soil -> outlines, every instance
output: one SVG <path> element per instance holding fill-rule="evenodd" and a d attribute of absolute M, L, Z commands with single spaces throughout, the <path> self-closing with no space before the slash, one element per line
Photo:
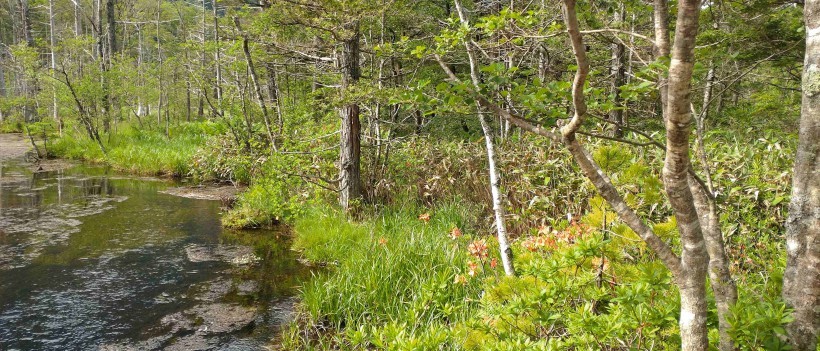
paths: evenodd
<path fill-rule="evenodd" d="M 164 193 L 181 197 L 206 200 L 219 200 L 228 203 L 232 203 L 236 198 L 237 194 L 245 190 L 244 186 L 225 185 L 217 184 L 204 184 L 202 185 L 192 186 L 172 188 L 162 191 Z"/>
<path fill-rule="evenodd" d="M 31 146 L 28 140 L 21 134 L 0 134 L 0 162 L 11 160 L 24 159 L 26 153 L 30 150 Z"/>
<path fill-rule="evenodd" d="M 11 161 L 28 168 L 33 172 L 51 172 L 65 169 L 75 166 L 76 162 L 60 159 L 42 159 L 36 160 L 32 163 L 25 157 L 32 150 L 30 142 L 23 134 L 0 134 L 0 163 Z"/>

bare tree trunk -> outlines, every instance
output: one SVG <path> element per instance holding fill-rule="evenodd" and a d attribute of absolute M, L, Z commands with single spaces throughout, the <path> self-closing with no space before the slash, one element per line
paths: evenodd
<path fill-rule="evenodd" d="M 34 47 L 34 42 L 31 29 L 32 23 L 31 25 L 29 2 L 28 0 L 18 0 L 18 4 L 20 13 L 20 37 L 25 44 L 31 47 Z M 31 99 L 34 88 L 33 83 L 24 73 L 20 83 L 22 94 L 26 99 L 23 104 L 22 109 L 24 120 L 26 122 L 31 122 L 34 118 L 33 114 L 34 110 L 31 105 Z"/>
<path fill-rule="evenodd" d="M 361 132 L 360 109 L 358 103 L 350 103 L 338 110 L 341 119 L 340 144 L 340 157 L 339 166 L 340 170 L 339 185 L 339 197 L 340 205 L 346 210 L 350 210 L 354 202 L 362 198 L 360 167 L 360 144 Z M 357 83 L 360 77 L 360 56 L 359 42 L 360 36 L 358 23 L 354 23 L 345 28 L 349 33 L 349 37 L 343 43 L 343 49 L 339 59 L 339 67 L 342 71 L 342 94 L 352 84 Z"/>
<path fill-rule="evenodd" d="M 115 10 L 115 0 L 107 0 L 106 7 L 107 35 L 108 49 L 105 56 L 106 60 L 105 64 L 107 70 L 110 70 L 113 62 L 118 51 Z M 110 125 L 112 122 L 111 111 L 114 104 L 110 89 L 105 86 L 105 98 L 104 105 L 106 109 L 105 114 L 105 119 L 106 123 L 105 127 L 106 131 L 110 129 Z"/>
<path fill-rule="evenodd" d="M 680 329 L 682 342 L 682 350 L 704 350 L 708 348 L 708 331 L 706 326 L 707 310 L 705 282 L 709 258 L 692 192 L 689 187 L 689 138 L 692 122 L 690 91 L 694 61 L 694 49 L 698 26 L 700 0 L 683 0 L 678 3 L 678 14 L 674 44 L 669 72 L 666 123 L 667 135 L 666 156 L 663 172 L 664 185 L 671 205 L 675 213 L 681 238 L 682 248 L 682 274 L 679 280 L 681 303 Z"/>
<path fill-rule="evenodd" d="M 706 179 L 705 189 L 690 173 L 688 177 L 689 185 L 698 214 L 709 258 L 709 266 L 708 273 L 715 298 L 719 322 L 720 342 L 720 351 L 731 351 L 736 348 L 729 334 L 731 326 L 728 320 L 730 309 L 737 301 L 737 288 L 729 269 L 729 261 L 726 255 L 713 184 L 704 142 L 705 124 L 709 109 L 709 103 L 715 78 L 714 64 L 710 62 L 710 68 L 707 74 L 707 81 L 705 86 L 702 111 L 697 114 L 691 106 L 696 123 L 696 139 L 698 154 Z"/>
<path fill-rule="evenodd" d="M 5 71 L 4 66 L 6 57 L 5 56 L 5 48 L 0 48 L 0 98 L 4 98 L 7 97 L 6 81 L 5 76 Z M 0 107 L 0 123 L 4 122 L 5 117 L 4 113 L 5 113 L 2 107 Z"/>
<path fill-rule="evenodd" d="M 222 104 L 223 94 L 221 85 L 222 83 L 221 58 L 220 37 L 219 30 L 219 26 L 217 6 L 217 0 L 213 0 L 213 8 L 214 36 L 214 40 L 216 44 L 215 59 L 215 72 L 216 76 L 215 87 L 215 94 L 217 101 L 218 105 L 219 113 L 222 114 Z"/>
<path fill-rule="evenodd" d="M 670 56 L 668 5 L 667 0 L 654 0 L 654 20 L 655 44 L 653 51 L 656 60 Z M 658 86 L 660 93 L 662 115 L 664 122 L 667 117 L 666 111 L 668 94 L 667 79 L 662 72 L 658 77 Z"/>
<path fill-rule="evenodd" d="M 207 17 L 206 4 L 205 0 L 202 0 L 202 16 L 201 27 L 202 31 L 201 40 L 202 50 L 201 48 L 200 67 L 203 68 L 207 66 L 206 58 L 206 49 L 207 27 Z M 204 115 L 204 104 L 205 96 L 207 93 L 206 89 L 201 88 L 199 89 L 198 114 L 198 118 L 202 118 Z"/>
<path fill-rule="evenodd" d="M 102 0 L 92 0 L 92 16 L 91 20 L 92 30 L 92 36 L 94 40 L 95 44 L 93 51 L 93 56 L 97 61 L 101 58 L 103 54 L 102 33 L 101 12 L 102 10 L 100 2 Z"/>
<path fill-rule="evenodd" d="M 34 46 L 34 39 L 32 35 L 32 25 L 30 15 L 30 9 L 28 0 L 18 0 L 18 4 L 20 12 L 20 16 L 21 22 L 20 21 L 22 38 L 26 42 L 28 46 Z"/>
<path fill-rule="evenodd" d="M 477 106 L 478 115 L 485 138 L 485 142 L 488 160 L 490 183 L 499 247 L 501 254 L 502 261 L 506 275 L 514 277 L 515 273 L 513 262 L 512 250 L 509 246 L 506 229 L 505 214 L 499 183 L 500 183 L 498 173 L 495 162 L 495 150 L 493 140 L 493 133 L 483 113 L 480 102 Z M 467 51 L 469 60 L 471 80 L 474 88 L 478 90 L 480 85 L 480 81 L 476 59 L 470 46 L 469 42 L 465 42 L 465 47 Z M 461 4 L 459 0 L 455 0 L 454 3 L 461 23 L 465 25 L 469 23 Z"/>
<path fill-rule="evenodd" d="M 80 2 L 75 0 L 74 5 L 74 34 L 78 37 L 82 35 L 82 16 L 80 6 Z"/>
<path fill-rule="evenodd" d="M 266 104 L 262 94 L 262 90 L 251 55 L 249 47 L 249 41 L 246 33 L 243 32 L 238 17 L 234 16 L 233 20 L 236 27 L 241 36 L 243 41 L 242 45 L 245 58 L 254 88 L 255 97 L 262 111 L 264 121 L 272 153 L 276 151 L 276 145 L 272 130 L 270 118 Z"/>
<path fill-rule="evenodd" d="M 625 67 L 624 63 L 625 57 L 625 48 L 624 44 L 617 40 L 611 44 L 612 49 L 611 66 L 611 72 L 612 77 L 611 92 L 615 109 L 610 112 L 610 120 L 615 123 L 615 128 L 613 132 L 613 136 L 619 138 L 623 137 L 623 132 L 620 126 L 624 121 L 623 115 L 624 115 L 621 96 L 620 89 L 624 84 L 625 78 Z M 614 15 L 615 23 L 620 27 L 626 20 L 626 12 L 622 3 Z"/>
<path fill-rule="evenodd" d="M 497 168 L 495 162 L 495 151 L 492 131 L 479 105 L 478 113 L 485 139 L 489 170 L 491 191 L 493 202 L 498 242 L 505 274 L 511 277 L 515 275 L 512 250 L 508 242 L 508 238 L 506 229 L 505 212 L 500 189 L 500 182 Z"/>
<path fill-rule="evenodd" d="M 144 53 L 143 35 L 142 28 L 142 24 L 137 24 L 136 26 L 138 38 L 138 48 L 137 65 L 138 85 L 142 88 L 144 87 L 144 75 L 143 71 Z M 140 91 L 137 95 L 137 116 L 141 117 L 145 115 L 145 111 L 143 99 L 143 89 L 140 89 Z"/>
<path fill-rule="evenodd" d="M 817 347 L 818 333 L 820 329 L 820 142 L 820 62 L 820 0 L 806 0 L 804 8 L 804 15 L 807 36 L 802 87 L 802 105 L 798 147 L 796 154 L 791 201 L 786 227 L 787 267 L 784 275 L 783 290 L 783 297 L 788 305 L 794 309 L 793 316 L 794 320 L 787 327 L 789 342 L 795 351 L 814 351 Z"/>
<path fill-rule="evenodd" d="M 55 79 L 54 75 L 56 70 L 56 52 L 54 20 L 54 0 L 49 0 L 49 34 L 51 54 L 50 57 L 50 67 L 51 71 L 50 73 Z M 52 86 L 52 108 L 53 118 L 57 126 L 59 134 L 62 135 L 62 131 L 63 123 L 59 116 L 56 87 L 53 83 Z"/>
<path fill-rule="evenodd" d="M 282 108 L 282 104 L 280 98 L 281 94 L 279 90 L 278 78 L 273 64 L 269 64 L 267 68 L 267 83 L 269 99 L 272 103 L 276 109 L 277 117 L 277 123 L 278 135 L 281 137 L 283 133 L 284 123 L 284 118 Z"/>
<path fill-rule="evenodd" d="M 156 25 L 157 55 L 158 69 L 158 73 L 157 77 L 158 81 L 158 94 L 157 117 L 158 125 L 162 125 L 162 116 L 164 84 L 163 75 L 163 62 L 161 41 L 160 32 L 160 26 L 162 10 L 162 0 L 158 0 L 157 4 Z M 170 137 L 170 133 L 168 124 L 166 120 L 166 126 L 165 131 L 166 137 Z"/>
<path fill-rule="evenodd" d="M 115 6 L 115 0 L 107 0 L 106 6 L 107 14 L 106 12 L 108 39 L 108 53 L 107 58 L 109 66 L 114 55 L 118 52 L 117 43 L 116 27 Z"/>

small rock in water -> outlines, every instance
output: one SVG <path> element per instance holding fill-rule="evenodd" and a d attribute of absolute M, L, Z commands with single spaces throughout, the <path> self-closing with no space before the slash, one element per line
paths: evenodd
<path fill-rule="evenodd" d="M 258 282 L 254 281 L 243 281 L 237 285 L 238 294 L 241 295 L 250 295 L 255 293 L 259 290 L 259 286 Z"/>
<path fill-rule="evenodd" d="M 176 301 L 176 299 L 171 296 L 167 293 L 164 292 L 158 296 L 154 299 L 155 303 L 161 304 L 170 303 Z"/>
<path fill-rule="evenodd" d="M 185 250 L 188 260 L 192 262 L 201 262 L 220 261 L 229 263 L 235 265 L 248 265 L 262 260 L 253 252 L 253 248 L 246 246 L 220 245 L 216 247 L 209 247 L 201 245 L 193 245 L 186 246 Z"/>
<path fill-rule="evenodd" d="M 232 286 L 232 282 L 228 279 L 224 278 L 220 278 L 203 283 L 207 285 L 203 288 L 198 288 L 203 292 L 196 297 L 197 300 L 208 302 L 215 302 L 227 295 L 230 291 Z"/>

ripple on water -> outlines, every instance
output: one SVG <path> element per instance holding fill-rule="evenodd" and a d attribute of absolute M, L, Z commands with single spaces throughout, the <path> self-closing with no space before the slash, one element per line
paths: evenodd
<path fill-rule="evenodd" d="M 74 234 L 79 232 L 82 221 L 77 219 L 105 212 L 114 208 L 113 203 L 125 201 L 128 197 L 122 196 L 86 196 L 82 202 L 46 205 L 46 208 L 28 207 L 14 207 L 3 209 L 3 215 L 0 219 L 0 271 L 27 266 L 38 257 L 49 247 L 63 244 Z"/>

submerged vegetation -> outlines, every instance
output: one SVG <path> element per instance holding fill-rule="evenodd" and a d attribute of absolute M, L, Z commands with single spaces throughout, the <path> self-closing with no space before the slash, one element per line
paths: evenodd
<path fill-rule="evenodd" d="M 814 350 L 820 324 L 820 275 L 815 264 L 818 202 L 816 97 L 801 90 L 801 69 L 819 55 L 804 26 L 817 19 L 819 2 L 631 1 L 404 1 L 241 1 L 48 3 L 49 15 L 21 0 L 0 6 L 0 130 L 26 133 L 39 156 L 81 159 L 130 172 L 248 185 L 220 218 L 229 228 L 290 227 L 292 247 L 316 273 L 301 285 L 296 317 L 274 342 L 282 350 L 706 350 Z M 33 40 L 34 32 L 63 40 Z"/>

